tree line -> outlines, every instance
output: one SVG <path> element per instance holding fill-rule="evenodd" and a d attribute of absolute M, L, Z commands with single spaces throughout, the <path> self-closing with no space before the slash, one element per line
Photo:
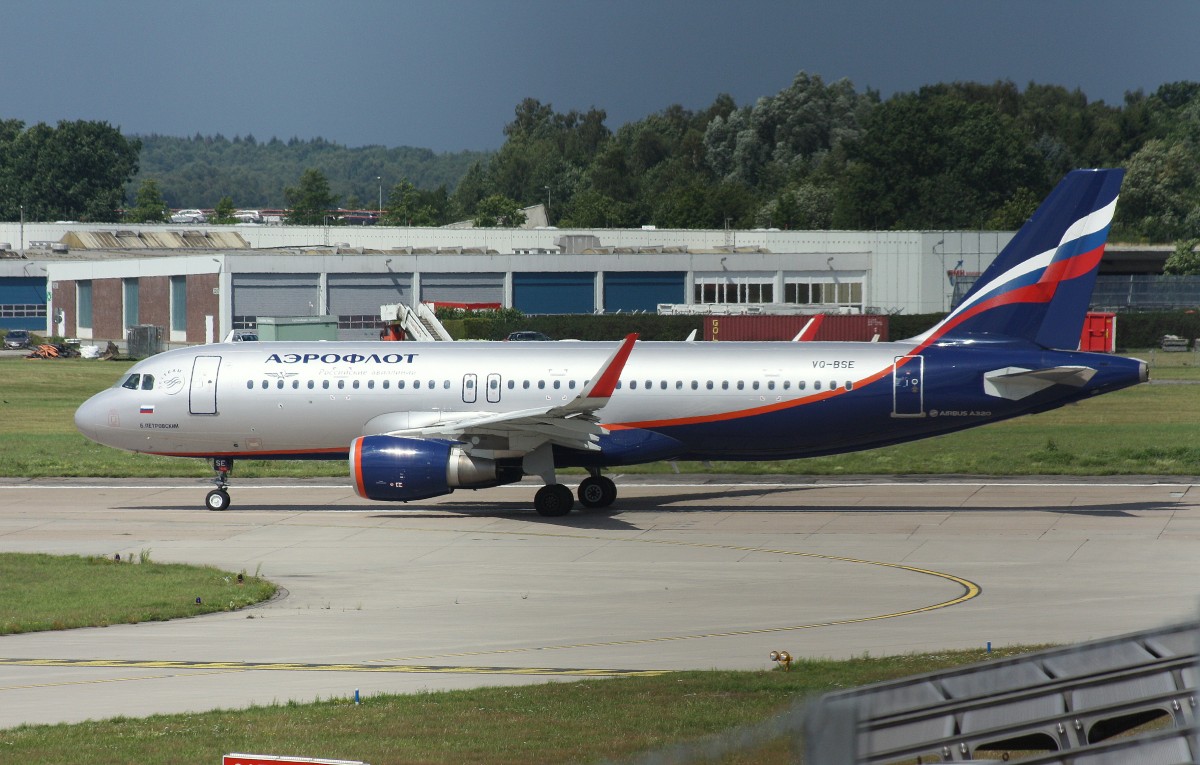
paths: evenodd
<path fill-rule="evenodd" d="M 1200 82 L 1167 83 L 1152 93 L 1130 92 L 1118 106 L 1089 100 L 1081 91 L 1032 83 L 1021 89 L 1011 82 L 938 84 L 883 99 L 875 91 L 801 72 L 781 92 L 741 106 L 725 94 L 698 111 L 674 105 L 612 131 L 602 108 L 562 113 L 531 97 L 517 105 L 497 152 L 444 154 L 414 148 L 346 147 L 320 139 L 259 142 L 252 137 L 124 137 L 104 123 L 61 123 L 55 128 L 0 122 L 0 217 L 13 221 L 24 204 L 27 219 L 104 219 L 127 207 L 134 217 L 169 207 L 291 208 L 293 222 L 326 223 L 331 208 L 384 208 L 383 223 L 432 226 L 473 217 L 480 225 L 517 225 L 524 206 L 546 204 L 551 224 L 563 227 L 777 228 L 804 229 L 1017 229 L 1064 173 L 1076 167 L 1124 166 L 1128 171 L 1116 220 L 1117 238 L 1155 242 L 1200 239 Z"/>

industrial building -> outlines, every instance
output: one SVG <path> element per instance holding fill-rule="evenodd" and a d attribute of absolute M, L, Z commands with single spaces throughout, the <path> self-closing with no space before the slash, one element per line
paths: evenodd
<path fill-rule="evenodd" d="M 989 263 L 1013 235 L 1006 232 L 857 232 L 835 231 L 611 229 L 592 230 L 351 227 L 113 225 L 0 223 L 0 328 L 22 328 L 85 340 L 122 340 L 132 325 L 158 325 L 171 344 L 209 342 L 235 329 L 255 328 L 259 317 L 336 316 L 340 339 L 376 338 L 381 304 L 428 302 L 502 305 L 533 314 L 657 311 L 733 313 L 923 313 L 947 310 L 960 290 Z"/>

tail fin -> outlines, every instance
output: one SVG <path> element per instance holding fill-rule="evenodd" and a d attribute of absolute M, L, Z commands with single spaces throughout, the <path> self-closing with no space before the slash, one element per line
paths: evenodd
<path fill-rule="evenodd" d="M 1114 212 L 1124 169 L 1101 169 L 1072 171 L 1055 188 L 958 305 L 942 322 L 913 340 L 924 345 L 943 339 L 961 339 L 983 335 L 1025 339 L 1049 348 L 1076 350 Z"/>

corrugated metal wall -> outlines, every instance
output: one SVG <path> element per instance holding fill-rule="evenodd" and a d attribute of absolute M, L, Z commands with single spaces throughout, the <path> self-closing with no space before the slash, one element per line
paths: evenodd
<path fill-rule="evenodd" d="M 604 307 L 607 312 L 624 311 L 656 311 L 658 303 L 686 303 L 686 272 L 605 272 L 604 277 Z"/>
<path fill-rule="evenodd" d="M 466 273 L 462 274 L 444 273 L 422 273 L 420 287 L 422 302 L 493 303 L 504 303 L 504 273 Z"/>
<path fill-rule="evenodd" d="M 233 301 L 233 315 L 238 316 L 272 316 L 281 317 L 318 315 L 320 303 L 319 279 L 317 274 L 246 273 L 232 275 Z"/>
<path fill-rule="evenodd" d="M 593 313 L 595 306 L 595 272 L 569 272 L 565 273 L 513 273 L 513 307 L 527 314 L 548 314 Z"/>
<path fill-rule="evenodd" d="M 377 339 L 379 330 L 375 321 L 379 319 L 381 306 L 395 303 L 412 304 L 412 279 L 410 274 L 329 274 L 327 279 L 328 297 L 328 313 L 339 318 L 338 340 Z"/>

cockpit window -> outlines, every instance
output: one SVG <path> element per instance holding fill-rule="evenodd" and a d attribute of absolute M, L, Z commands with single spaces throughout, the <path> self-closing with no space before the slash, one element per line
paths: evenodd
<path fill-rule="evenodd" d="M 120 387 L 131 390 L 153 390 L 155 381 L 154 375 L 148 374 L 139 374 L 135 373 L 130 375 L 119 383 Z"/>

